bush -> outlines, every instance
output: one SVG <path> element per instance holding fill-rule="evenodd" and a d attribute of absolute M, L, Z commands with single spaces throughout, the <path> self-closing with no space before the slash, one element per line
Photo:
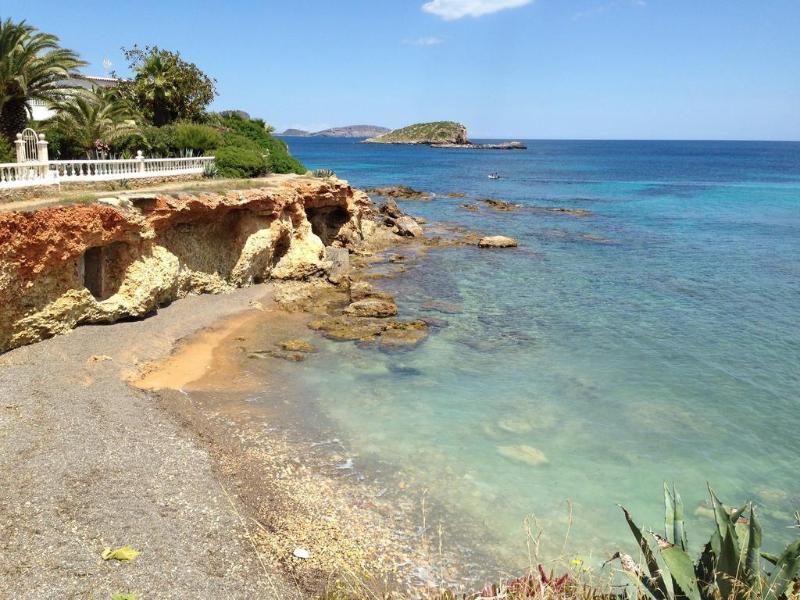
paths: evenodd
<path fill-rule="evenodd" d="M 216 158 L 216 164 L 219 176 L 229 178 L 246 178 L 259 177 L 265 175 L 269 172 L 269 166 L 267 161 L 264 156 L 257 151 L 249 148 L 234 146 L 227 146 L 216 149 L 215 154 Z"/>
<path fill-rule="evenodd" d="M 8 141 L 4 136 L 0 136 L 0 163 L 5 163 L 16 162 L 16 150 L 12 142 Z"/>
<path fill-rule="evenodd" d="M 171 136 L 171 143 L 179 152 L 185 150 L 192 150 L 196 155 L 200 154 L 204 154 L 215 148 L 220 147 L 222 140 L 222 136 L 219 131 L 210 126 L 191 123 L 179 123 L 161 129 L 168 129 Z"/>
<path fill-rule="evenodd" d="M 235 112 L 228 112 L 217 115 L 215 121 L 228 130 L 223 136 L 226 145 L 236 140 L 235 145 L 245 144 L 241 138 L 245 138 L 260 148 L 263 153 L 267 154 L 271 172 L 278 173 L 293 173 L 304 174 L 307 170 L 300 162 L 289 154 L 287 145 L 282 141 L 272 136 L 269 128 L 262 119 L 245 119 L 239 114 Z"/>

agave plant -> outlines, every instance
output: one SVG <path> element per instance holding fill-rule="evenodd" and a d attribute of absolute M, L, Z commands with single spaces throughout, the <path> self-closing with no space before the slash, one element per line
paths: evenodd
<path fill-rule="evenodd" d="M 619 559 L 623 571 L 631 580 L 639 595 L 656 600 L 729 600 L 736 598 L 757 598 L 767 600 L 781 600 L 800 590 L 800 538 L 789 545 L 779 556 L 761 551 L 762 529 L 752 501 L 735 510 L 724 506 L 709 486 L 709 491 L 714 515 L 715 529 L 696 562 L 690 557 L 684 523 L 684 510 L 680 495 L 665 484 L 664 488 L 665 508 L 665 529 L 664 537 L 652 531 L 647 532 L 655 541 L 655 549 L 624 507 L 620 507 L 639 547 L 644 566 L 640 565 L 629 555 L 618 552 L 606 562 Z"/>
<path fill-rule="evenodd" d="M 318 178 L 328 178 L 335 177 L 335 172 L 329 169 L 316 169 L 312 171 L 312 176 Z"/>

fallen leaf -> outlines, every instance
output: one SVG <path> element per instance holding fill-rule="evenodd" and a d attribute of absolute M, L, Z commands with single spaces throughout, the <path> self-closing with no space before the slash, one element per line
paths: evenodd
<path fill-rule="evenodd" d="M 109 547 L 105 548 L 101 555 L 101 559 L 108 561 L 108 560 L 129 561 L 135 559 L 140 553 L 140 552 L 127 545 L 113 550 Z"/>

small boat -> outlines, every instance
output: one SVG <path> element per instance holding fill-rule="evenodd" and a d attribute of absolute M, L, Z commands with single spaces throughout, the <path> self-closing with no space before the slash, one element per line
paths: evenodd
<path fill-rule="evenodd" d="M 497 173 L 493 173 L 488 175 L 488 178 L 492 180 L 498 180 L 501 178 L 499 174 Z"/>

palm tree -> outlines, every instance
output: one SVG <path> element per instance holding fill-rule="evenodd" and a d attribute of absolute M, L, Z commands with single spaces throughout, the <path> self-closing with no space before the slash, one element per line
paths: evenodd
<path fill-rule="evenodd" d="M 54 105 L 57 113 L 48 123 L 48 128 L 58 131 L 89 156 L 93 150 L 102 149 L 122 136 L 138 133 L 137 115 L 126 102 L 121 99 L 113 89 L 95 88 L 91 91 L 80 95 L 71 96 L 66 100 Z"/>
<path fill-rule="evenodd" d="M 176 91 L 169 77 L 171 66 L 167 64 L 161 55 L 153 54 L 147 58 L 137 70 L 137 75 L 145 78 L 148 84 L 146 97 L 147 105 L 151 107 L 153 112 L 152 119 L 155 126 L 163 126 L 175 118 L 169 109 L 170 103 Z"/>
<path fill-rule="evenodd" d="M 71 50 L 61 48 L 55 35 L 40 32 L 23 21 L 15 23 L 8 19 L 0 22 L 0 134 L 10 140 L 26 126 L 31 101 L 58 102 L 76 90 L 67 84 L 68 79 L 76 75 L 76 69 L 86 64 Z"/>

